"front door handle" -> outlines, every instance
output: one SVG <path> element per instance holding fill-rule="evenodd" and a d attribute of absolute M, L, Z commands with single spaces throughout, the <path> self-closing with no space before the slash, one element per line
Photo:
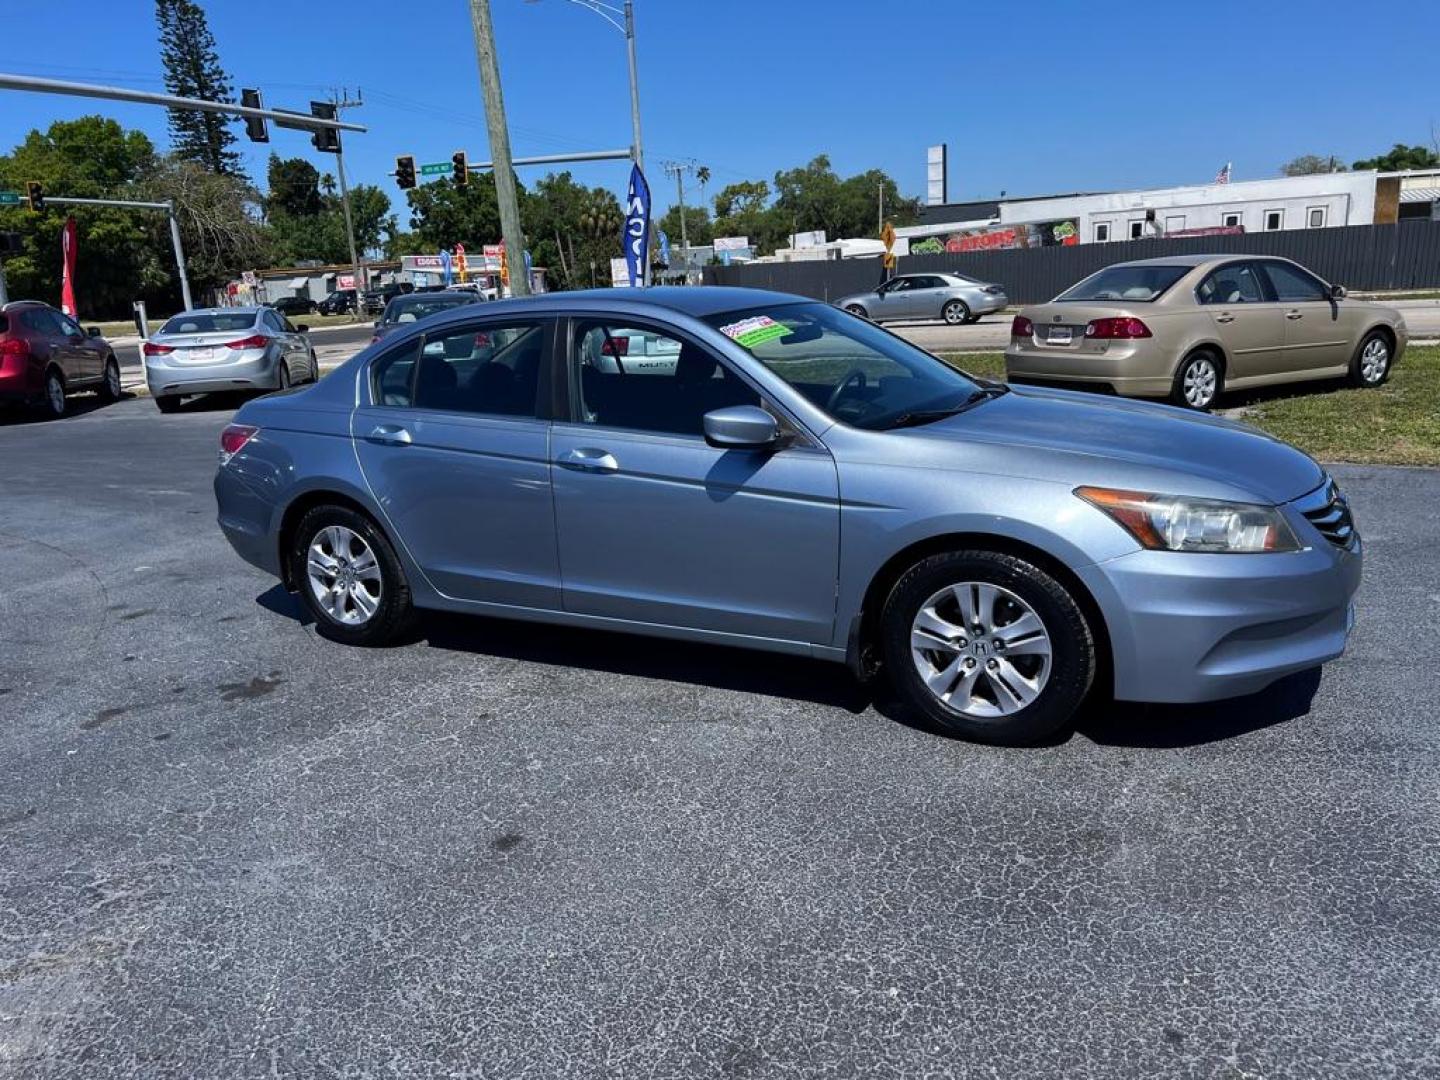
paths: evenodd
<path fill-rule="evenodd" d="M 1297 320 L 1303 317 L 1303 312 L 1293 309 L 1286 312 L 1285 317 L 1290 320 Z"/>
<path fill-rule="evenodd" d="M 375 427 L 369 434 L 368 438 L 373 441 L 379 442 L 389 445 L 404 446 L 412 444 L 412 436 L 408 430 L 398 424 L 383 424 Z"/>
<path fill-rule="evenodd" d="M 617 472 L 619 468 L 618 463 L 613 455 L 601 449 L 595 448 L 577 448 L 566 452 L 559 459 L 559 463 L 564 467 L 583 471 L 599 473 L 610 473 Z"/>
<path fill-rule="evenodd" d="M 1227 312 L 1223 312 L 1216 315 L 1215 320 L 1217 323 L 1227 324 L 1234 321 L 1235 317 L 1233 314 Z"/>

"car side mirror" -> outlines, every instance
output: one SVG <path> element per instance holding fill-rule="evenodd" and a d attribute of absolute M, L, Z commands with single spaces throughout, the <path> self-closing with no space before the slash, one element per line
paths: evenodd
<path fill-rule="evenodd" d="M 1346 297 L 1347 291 L 1344 286 L 1336 284 L 1330 286 L 1329 295 L 1332 300 L 1339 300 Z"/>
<path fill-rule="evenodd" d="M 780 428 L 776 419 L 763 409 L 752 405 L 741 405 L 717 409 L 705 414 L 703 418 L 704 435 L 708 444 L 721 449 L 769 449 L 780 441 Z"/>
<path fill-rule="evenodd" d="M 86 335 L 90 338 L 100 338 L 102 334 L 101 328 L 96 326 L 93 326 L 86 328 Z"/>
<path fill-rule="evenodd" d="M 309 328 L 308 324 L 301 323 L 297 325 L 297 332 L 304 334 L 309 332 Z"/>

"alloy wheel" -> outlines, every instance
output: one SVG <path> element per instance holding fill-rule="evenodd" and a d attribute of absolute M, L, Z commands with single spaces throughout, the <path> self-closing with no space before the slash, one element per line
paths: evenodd
<path fill-rule="evenodd" d="M 379 608 L 382 595 L 382 575 L 375 553 L 358 533 L 342 525 L 330 525 L 320 530 L 313 538 L 307 552 L 307 577 L 312 594 L 322 609 L 336 622 L 348 626 L 361 626 L 370 620 Z"/>
<path fill-rule="evenodd" d="M 118 366 L 112 362 L 107 364 L 105 371 L 105 384 L 108 395 L 113 398 L 119 398 L 122 390 L 120 372 Z"/>
<path fill-rule="evenodd" d="M 1004 717 L 1020 711 L 1038 699 L 1045 688 L 1052 668 L 1052 645 L 1045 625 L 1031 606 L 1008 588 L 984 582 L 963 582 L 937 591 L 920 607 L 912 623 L 910 639 L 912 659 L 921 680 L 935 698 L 945 706 L 970 718 Z"/>
<path fill-rule="evenodd" d="M 952 301 L 945 306 L 942 313 L 944 321 L 950 325 L 960 325 L 969 317 L 969 310 L 963 302 L 957 301 Z"/>
<path fill-rule="evenodd" d="M 1388 367 L 1389 357 L 1388 347 L 1382 338 L 1374 337 L 1365 346 L 1360 357 L 1360 370 L 1362 379 L 1368 386 L 1382 381 Z"/>
<path fill-rule="evenodd" d="M 1202 356 L 1192 361 L 1186 369 L 1183 379 L 1183 393 L 1188 404 L 1195 408 L 1205 408 L 1212 402 L 1216 394 L 1218 383 L 1218 372 L 1213 362 L 1208 357 Z"/>
<path fill-rule="evenodd" d="M 45 390 L 47 404 L 54 415 L 59 416 L 65 412 L 65 397 L 63 385 L 57 376 L 52 374 L 46 379 Z"/>

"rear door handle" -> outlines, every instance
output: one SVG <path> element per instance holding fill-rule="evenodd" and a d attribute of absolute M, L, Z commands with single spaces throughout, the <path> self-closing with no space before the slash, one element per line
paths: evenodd
<path fill-rule="evenodd" d="M 1227 324 L 1234 321 L 1235 317 L 1234 315 L 1227 312 L 1224 312 L 1216 315 L 1215 322 Z"/>
<path fill-rule="evenodd" d="M 412 444 L 412 437 L 409 431 L 402 426 L 395 424 L 384 424 L 376 426 L 367 437 L 372 441 L 380 442 L 389 445 L 405 446 Z"/>
<path fill-rule="evenodd" d="M 1290 320 L 1297 320 L 1303 317 L 1303 312 L 1296 310 L 1292 310 L 1285 313 L 1285 317 Z"/>
<path fill-rule="evenodd" d="M 581 447 L 568 451 L 559 458 L 559 463 L 564 467 L 582 471 L 601 473 L 612 473 L 618 471 L 618 463 L 613 455 L 601 449 Z"/>

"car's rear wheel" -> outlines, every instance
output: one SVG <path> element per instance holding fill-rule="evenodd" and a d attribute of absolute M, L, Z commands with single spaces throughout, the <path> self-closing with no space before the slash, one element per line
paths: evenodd
<path fill-rule="evenodd" d="M 118 362 L 112 355 L 106 361 L 101 385 L 99 389 L 99 395 L 104 402 L 113 403 L 120 399 L 122 391 L 121 377 Z"/>
<path fill-rule="evenodd" d="M 970 308 L 962 301 L 957 299 L 946 302 L 942 310 L 942 318 L 947 325 L 959 325 L 969 321 L 971 317 Z"/>
<path fill-rule="evenodd" d="M 1382 385 L 1389 376 L 1392 354 L 1389 339 L 1380 331 L 1372 331 L 1363 339 L 1352 360 L 1349 378 L 1352 385 L 1362 388 L 1373 388 Z"/>
<path fill-rule="evenodd" d="M 415 616 L 410 591 L 402 566 L 387 538 L 368 517 L 348 507 L 327 505 L 308 510 L 294 531 L 289 551 L 290 577 L 322 635 L 345 644 L 373 646 L 390 643 L 405 633 Z"/>
<path fill-rule="evenodd" d="M 46 371 L 40 405 L 41 410 L 47 418 L 59 418 L 64 416 L 67 406 L 64 382 L 58 370 L 52 368 Z"/>
<path fill-rule="evenodd" d="M 1038 566 L 1015 556 L 980 550 L 950 552 L 927 557 L 905 573 L 893 587 L 881 616 L 881 648 L 894 687 L 908 703 L 942 731 L 978 741 L 1006 745 L 1027 745 L 1048 737 L 1068 722 L 1091 688 L 1096 667 L 1094 636 L 1076 601 L 1062 585 Z"/>
<path fill-rule="evenodd" d="M 156 395 L 154 399 L 155 404 L 160 412 L 167 414 L 174 413 L 179 409 L 181 402 L 181 397 L 174 395 Z"/>
<path fill-rule="evenodd" d="M 1210 351 L 1198 351 L 1186 357 L 1177 371 L 1171 397 L 1173 403 L 1182 407 L 1203 411 L 1209 410 L 1218 399 L 1223 387 L 1223 373 L 1219 360 Z"/>

